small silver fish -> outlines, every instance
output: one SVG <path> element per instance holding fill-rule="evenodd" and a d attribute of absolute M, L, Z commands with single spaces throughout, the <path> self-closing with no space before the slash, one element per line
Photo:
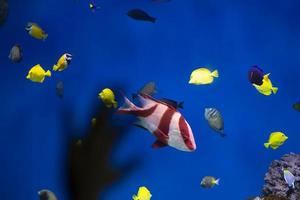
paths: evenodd
<path fill-rule="evenodd" d="M 20 45 L 17 44 L 13 46 L 8 57 L 11 61 L 15 63 L 19 63 L 22 59 L 22 51 Z"/>
<path fill-rule="evenodd" d="M 207 120 L 210 127 L 211 128 L 217 132 L 221 134 L 222 137 L 226 136 L 226 134 L 224 134 L 224 123 L 223 118 L 220 112 L 215 108 L 205 108 L 205 112 L 204 115 L 206 120 Z"/>
<path fill-rule="evenodd" d="M 44 190 L 40 190 L 38 193 L 40 200 L 57 200 L 57 198 L 55 194 L 51 191 L 46 189 L 42 189 Z"/>
<path fill-rule="evenodd" d="M 215 186 L 215 185 L 219 185 L 219 183 L 220 179 L 216 179 L 215 177 L 209 176 L 205 176 L 202 180 L 200 184 L 203 188 L 211 188 Z"/>
<path fill-rule="evenodd" d="M 283 169 L 284 177 L 285 180 L 289 187 L 292 187 L 294 190 L 295 186 L 294 184 L 295 182 L 295 176 L 287 169 Z"/>
<path fill-rule="evenodd" d="M 64 85 L 62 81 L 58 81 L 56 85 L 56 93 L 58 97 L 63 98 L 64 94 Z"/>

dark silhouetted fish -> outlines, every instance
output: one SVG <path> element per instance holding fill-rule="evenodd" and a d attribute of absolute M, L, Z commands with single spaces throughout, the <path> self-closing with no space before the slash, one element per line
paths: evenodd
<path fill-rule="evenodd" d="M 222 137 L 226 136 L 226 134 L 224 134 L 224 122 L 221 113 L 215 108 L 205 108 L 205 113 L 204 115 L 206 120 L 207 120 L 210 127 L 211 128 L 217 132 L 221 134 Z"/>
<path fill-rule="evenodd" d="M 248 75 L 249 80 L 252 84 L 261 85 L 262 85 L 263 81 L 264 73 L 262 69 L 261 70 L 258 66 L 254 66 L 249 70 Z"/>
<path fill-rule="evenodd" d="M 61 98 L 63 98 L 64 94 L 64 85 L 62 81 L 58 81 L 56 85 L 56 95 Z"/>
<path fill-rule="evenodd" d="M 300 102 L 296 102 L 298 103 L 293 104 L 293 108 L 297 111 L 300 112 Z"/>
<path fill-rule="evenodd" d="M 6 20 L 8 13 L 8 0 L 0 0 L 0 26 L 4 24 Z"/>
<path fill-rule="evenodd" d="M 12 62 L 17 63 L 21 61 L 22 59 L 22 50 L 20 46 L 21 45 L 17 45 L 17 44 L 13 46 L 8 57 Z"/>
<path fill-rule="evenodd" d="M 46 189 L 42 189 L 44 190 L 40 190 L 38 193 L 40 200 L 57 200 L 57 198 L 55 194 L 51 191 Z"/>
<path fill-rule="evenodd" d="M 148 14 L 144 11 L 140 9 L 133 9 L 129 11 L 128 11 L 127 15 L 132 18 L 136 20 L 144 21 L 148 21 L 154 23 L 156 20 L 157 19 L 153 17 Z"/>

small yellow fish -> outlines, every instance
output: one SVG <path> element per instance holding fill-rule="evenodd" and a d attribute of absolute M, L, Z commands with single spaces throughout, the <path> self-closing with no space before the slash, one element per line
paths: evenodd
<path fill-rule="evenodd" d="M 284 133 L 280 132 L 274 132 L 270 134 L 269 139 L 267 143 L 264 143 L 264 146 L 267 148 L 271 147 L 272 149 L 276 149 L 280 146 L 283 145 L 283 144 L 288 138 Z"/>
<path fill-rule="evenodd" d="M 25 28 L 31 36 L 37 39 L 44 40 L 46 40 L 48 36 L 48 34 L 44 32 L 44 31 L 38 24 L 34 23 L 28 23 L 26 28 Z"/>
<path fill-rule="evenodd" d="M 66 53 L 62 55 L 59 59 L 56 65 L 53 66 L 53 71 L 62 71 L 67 68 L 70 63 L 72 59 L 72 55 L 68 53 Z"/>
<path fill-rule="evenodd" d="M 106 107 L 110 108 L 112 107 L 117 108 L 117 104 L 118 105 L 115 99 L 115 96 L 112 90 L 108 88 L 103 89 L 100 93 L 99 92 L 98 98 L 102 100 L 102 101 L 105 105 Z"/>
<path fill-rule="evenodd" d="M 199 85 L 206 84 L 211 84 L 213 82 L 214 78 L 218 78 L 219 77 L 218 70 L 214 70 L 212 73 L 209 69 L 205 68 L 198 68 L 191 73 L 190 77 L 189 84 Z"/>
<path fill-rule="evenodd" d="M 152 195 L 149 190 L 145 187 L 143 186 L 144 187 L 139 187 L 138 193 L 137 195 L 133 195 L 132 198 L 134 200 L 150 200 L 152 196 Z"/>
<path fill-rule="evenodd" d="M 43 83 L 43 82 L 45 78 L 45 76 L 50 77 L 51 77 L 51 72 L 49 70 L 45 71 L 41 66 L 42 65 L 38 64 L 34 66 L 33 66 L 28 73 L 27 77 L 26 78 L 34 82 Z"/>
<path fill-rule="evenodd" d="M 277 87 L 273 87 L 271 80 L 269 78 L 270 73 L 265 75 L 264 76 L 262 85 L 258 85 L 254 84 L 253 85 L 258 91 L 259 92 L 264 95 L 268 96 L 272 94 L 273 91 L 273 94 L 276 94 L 278 90 L 278 88 Z"/>

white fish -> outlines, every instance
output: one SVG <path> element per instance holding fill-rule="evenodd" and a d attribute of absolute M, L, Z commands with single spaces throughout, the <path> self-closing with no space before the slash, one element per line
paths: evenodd
<path fill-rule="evenodd" d="M 286 182 L 289 186 L 290 187 L 295 188 L 294 181 L 295 183 L 295 176 L 287 169 L 283 169 L 284 174 L 284 178 Z"/>

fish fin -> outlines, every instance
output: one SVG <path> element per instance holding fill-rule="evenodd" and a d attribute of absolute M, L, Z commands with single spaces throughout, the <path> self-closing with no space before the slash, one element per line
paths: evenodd
<path fill-rule="evenodd" d="M 272 149 L 275 150 L 280 146 L 271 146 Z"/>
<path fill-rule="evenodd" d="M 148 131 L 148 130 L 145 125 L 142 121 L 137 121 L 133 123 L 134 125 L 135 126 L 143 129 Z"/>
<path fill-rule="evenodd" d="M 218 70 L 214 70 L 211 74 L 212 76 L 218 78 L 219 76 Z"/>
<path fill-rule="evenodd" d="M 278 89 L 277 87 L 272 87 L 272 91 L 275 95 L 277 93 Z"/>
<path fill-rule="evenodd" d="M 157 129 L 154 134 L 160 141 L 168 141 L 169 138 L 168 135 L 167 135 L 164 133 L 159 129 Z"/>
<path fill-rule="evenodd" d="M 215 180 L 215 184 L 218 185 L 219 185 L 220 179 L 216 179 L 218 180 Z"/>
<path fill-rule="evenodd" d="M 265 148 L 269 148 L 270 147 L 270 143 L 264 143 Z"/>
<path fill-rule="evenodd" d="M 117 108 L 118 105 L 117 100 L 116 102 L 114 99 L 112 103 L 114 108 Z"/>
<path fill-rule="evenodd" d="M 134 200 L 138 200 L 137 196 L 135 195 L 133 195 L 132 198 Z"/>
<path fill-rule="evenodd" d="M 266 74 L 264 76 L 265 81 L 266 80 L 270 79 L 269 78 L 270 73 Z"/>
<path fill-rule="evenodd" d="M 30 75 L 28 74 L 26 77 L 26 79 L 30 79 Z"/>
<path fill-rule="evenodd" d="M 47 70 L 45 74 L 45 76 L 51 77 L 51 71 Z"/>
<path fill-rule="evenodd" d="M 44 34 L 43 39 L 44 42 L 48 37 L 48 34 Z"/>
<path fill-rule="evenodd" d="M 178 103 L 176 101 L 164 98 L 162 99 L 159 100 L 159 101 L 164 103 L 174 108 L 175 109 L 177 109 L 178 105 Z"/>
<path fill-rule="evenodd" d="M 183 104 L 184 106 L 184 101 L 180 101 L 182 102 L 179 102 L 177 107 L 183 109 L 184 109 L 184 108 Z"/>
<path fill-rule="evenodd" d="M 168 146 L 168 145 L 158 140 L 157 140 L 152 144 L 152 148 L 156 149 L 157 148 L 162 148 Z"/>
<path fill-rule="evenodd" d="M 132 113 L 132 111 L 140 110 L 140 108 L 139 108 L 132 103 L 128 98 L 124 96 L 124 101 L 125 101 L 123 105 L 118 109 L 117 113 L 122 114 L 128 114 Z"/>
<path fill-rule="evenodd" d="M 59 67 L 57 65 L 53 65 L 53 71 L 57 71 Z"/>

